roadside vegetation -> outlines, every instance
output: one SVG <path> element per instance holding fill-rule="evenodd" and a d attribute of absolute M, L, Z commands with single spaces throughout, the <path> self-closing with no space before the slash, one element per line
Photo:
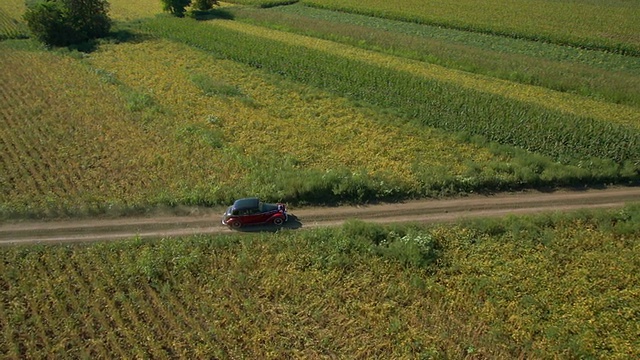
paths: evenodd
<path fill-rule="evenodd" d="M 640 209 L 637 205 L 614 210 L 515 217 L 429 226 L 386 226 L 349 221 L 343 227 L 232 236 L 203 236 L 145 241 L 139 239 L 93 244 L 0 247 L 0 353 L 3 358 L 38 358 L 47 356 L 81 358 L 121 357 L 256 358 L 304 357 L 403 358 L 638 358 L 639 354 L 640 265 L 637 255 L 640 250 Z"/>

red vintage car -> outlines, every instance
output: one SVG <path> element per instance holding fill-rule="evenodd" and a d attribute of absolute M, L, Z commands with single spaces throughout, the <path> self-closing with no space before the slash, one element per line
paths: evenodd
<path fill-rule="evenodd" d="M 239 228 L 246 225 L 269 224 L 280 226 L 284 224 L 288 219 L 285 205 L 281 203 L 274 204 L 264 203 L 255 197 L 236 200 L 233 205 L 229 207 L 223 216 L 222 220 L 222 224 L 234 228 Z"/>

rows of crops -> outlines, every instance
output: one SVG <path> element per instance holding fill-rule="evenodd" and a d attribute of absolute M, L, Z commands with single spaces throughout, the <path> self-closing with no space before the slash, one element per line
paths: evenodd
<path fill-rule="evenodd" d="M 458 142 L 448 136 L 429 129 L 399 124 L 393 115 L 379 114 L 365 108 L 356 109 L 346 101 L 311 88 L 285 82 L 232 62 L 215 59 L 203 52 L 190 50 L 185 46 L 164 42 L 106 46 L 88 59 L 92 65 L 109 73 L 124 83 L 135 84 L 153 94 L 161 106 L 172 111 L 171 115 L 181 120 L 172 123 L 180 134 L 180 141 L 190 141 L 186 134 L 191 133 L 193 137 L 215 135 L 222 141 L 211 145 L 220 147 L 219 151 L 210 154 L 206 148 L 200 149 L 202 158 L 190 160 L 192 165 L 207 169 L 214 156 L 237 166 L 237 170 L 223 174 L 217 181 L 207 181 L 206 175 L 196 182 L 198 188 L 215 185 L 217 197 L 233 191 L 243 194 L 256 194 L 265 197 L 295 201 L 329 201 L 333 198 L 355 196 L 359 186 L 375 195 L 422 192 L 470 171 L 470 164 L 484 164 L 481 173 L 473 175 L 486 179 L 490 178 L 507 183 L 515 180 L 509 171 L 486 172 L 495 164 L 504 164 L 510 157 L 494 156 L 485 149 Z M 523 165 L 513 164 L 516 174 Z"/>
<path fill-rule="evenodd" d="M 0 40 L 9 39 L 25 38 L 28 37 L 28 31 L 26 25 L 22 20 L 22 15 L 26 7 L 25 6 L 24 1 L 18 0 L 5 0 L 0 6 Z"/>
<path fill-rule="evenodd" d="M 546 90 L 530 86 L 522 86 L 506 81 L 501 81 L 488 77 L 475 76 L 464 72 L 452 70 L 439 66 L 434 66 L 368 51 L 362 51 L 349 46 L 341 46 L 330 41 L 311 40 L 303 36 L 294 36 L 290 34 L 237 23 L 224 21 L 215 25 L 220 26 L 247 34 L 261 37 L 295 46 L 301 46 L 312 49 L 381 67 L 402 71 L 415 76 L 455 85 L 461 87 L 533 104 L 584 117 L 590 117 L 637 127 L 640 123 L 640 114 L 635 107 L 620 106 L 606 102 Z"/>
<path fill-rule="evenodd" d="M 78 64 L 74 58 L 31 51 L 3 51 L 1 57 L 14 71 L 0 74 L 6 86 L 2 91 L 3 112 L 2 119 L 7 125 L 2 128 L 2 212 L 9 214 L 103 211 L 110 208 L 139 207 L 176 203 L 207 205 L 227 203 L 235 196 L 256 194 L 272 200 L 319 202 L 341 199 L 428 194 L 461 189 L 473 191 L 489 184 L 509 184 L 534 180 L 539 163 L 508 155 L 497 156 L 482 148 L 460 142 L 436 131 L 407 124 L 399 125 L 396 116 L 376 113 L 365 108 L 355 109 L 347 101 L 313 89 L 283 82 L 229 61 L 216 60 L 206 53 L 168 42 L 145 41 L 141 43 L 106 45 L 86 59 L 87 65 Z M 549 178 L 575 172 L 550 163 L 543 166 Z M 92 106 L 94 97 L 102 99 L 99 106 Z M 286 152 L 273 151 L 285 147 Z"/>
<path fill-rule="evenodd" d="M 473 357 L 523 358 L 580 357 L 638 358 L 640 266 L 637 259 L 640 209 L 629 207 L 607 213 L 554 216 L 419 228 L 415 227 L 385 227 L 349 222 L 343 228 L 234 237 L 198 237 L 152 241 L 129 240 L 112 244 L 0 247 L 0 356 L 7 359 L 53 357 L 78 358 L 144 357 L 171 358 L 271 358 L 294 357 L 413 358 L 418 357 L 454 358 Z"/>
<path fill-rule="evenodd" d="M 17 21 L 7 14 L 0 9 L 0 40 L 4 39 L 15 38 L 25 38 L 28 36 L 26 28 L 24 24 Z"/>
<path fill-rule="evenodd" d="M 611 1 L 596 1 L 582 2 L 578 1 L 562 2 L 550 0 L 535 0 L 524 3 L 501 0 L 484 1 L 480 7 L 476 1 L 470 0 L 461 1 L 433 0 L 428 1 L 418 0 L 404 1 L 401 7 L 390 1 L 378 0 L 361 1 L 353 0 L 301 0 L 303 4 L 382 17 L 388 17 L 408 21 L 422 22 L 467 30 L 491 33 L 505 36 L 522 37 L 533 40 L 545 41 L 636 55 L 640 54 L 640 39 L 637 35 L 637 30 L 640 26 L 640 20 L 636 15 L 640 10 L 638 3 L 621 0 Z"/>
<path fill-rule="evenodd" d="M 626 163 L 633 167 L 640 156 L 640 134 L 635 127 L 624 126 L 590 117 L 576 116 L 519 101 L 515 101 L 472 89 L 460 89 L 457 85 L 417 76 L 412 72 L 369 63 L 364 60 L 318 50 L 310 46 L 294 45 L 252 34 L 252 30 L 238 31 L 236 24 L 232 30 L 229 26 L 214 24 L 202 24 L 168 18 L 157 18 L 145 23 L 145 27 L 160 35 L 206 49 L 216 54 L 279 74 L 285 77 L 329 90 L 384 107 L 398 108 L 403 114 L 425 125 L 432 126 L 455 132 L 465 132 L 486 137 L 490 141 L 508 144 L 550 156 L 562 162 L 576 162 L 595 157 L 607 159 L 621 164 Z M 309 43 L 314 44 L 317 40 L 309 38 Z M 632 110 L 631 116 L 638 116 Z"/>
<path fill-rule="evenodd" d="M 2 88 L 2 151 L 1 164 L 3 177 L 1 199 L 2 212 L 6 214 L 44 214 L 102 212 L 109 209 L 135 208 L 165 203 L 193 203 L 203 204 L 227 201 L 211 194 L 216 191 L 215 184 L 223 177 L 231 181 L 244 173 L 231 162 L 224 161 L 220 149 L 210 146 L 196 134 L 180 134 L 183 124 L 174 125 L 172 121 L 146 92 L 120 85 L 112 74 L 88 67 L 71 58 L 47 53 L 27 51 L 3 51 L 0 55 L 7 66 L 11 66 L 13 72 L 3 72 L 0 76 L 7 86 Z"/>
<path fill-rule="evenodd" d="M 325 39 L 402 57 L 440 65 L 450 68 L 481 74 L 521 83 L 546 87 L 558 91 L 569 92 L 616 103 L 640 107 L 640 58 L 636 57 L 511 38 L 443 28 L 439 27 L 314 8 L 298 4 L 271 8 L 266 10 L 243 7 L 228 8 L 235 20 Z"/>
<path fill-rule="evenodd" d="M 640 169 L 640 122 L 633 98 L 622 95 L 582 97 L 498 80 L 413 61 L 241 23 L 153 17 L 160 11 L 160 1 L 112 0 L 112 16 L 131 33 L 125 42 L 105 40 L 90 54 L 45 51 L 28 40 L 2 41 L 0 50 L 0 217 L 78 215 L 182 204 L 215 206 L 247 195 L 298 203 L 320 203 L 431 196 L 535 186 L 635 181 Z M 0 358 L 280 358 L 285 357 L 432 358 L 640 358 L 639 207 L 630 206 L 620 210 L 422 227 L 406 225 L 387 227 L 350 221 L 344 227 L 230 237 L 196 237 L 150 241 L 133 239 L 111 244 L 0 247 Z M 621 55 L 638 53 L 634 2 L 620 1 L 563 2 L 536 0 L 524 3 L 493 0 L 469 10 L 471 1 L 407 1 L 400 7 L 393 3 L 316 0 L 301 3 L 493 33 L 611 50 L 614 56 L 568 49 L 553 54 L 587 64 L 605 60 L 577 78 L 609 75 L 636 63 Z M 18 38 L 23 0 L 3 0 L 0 9 L 0 38 Z M 606 85 L 634 90 L 636 76 Z M 240 0 L 244 3 L 271 5 L 287 0 Z M 529 51 L 546 60 L 550 55 L 537 46 Z M 610 104 L 617 98 L 630 107 Z M 507 64 L 512 58 L 494 54 Z"/>
<path fill-rule="evenodd" d="M 2 73 L 3 111 L 2 215 L 79 213 L 170 204 L 216 205 L 243 195 L 258 195 L 270 200 L 311 203 L 425 196 L 532 186 L 632 180 L 637 176 L 638 112 L 631 108 L 501 81 L 328 42 L 229 21 L 202 22 L 161 17 L 137 24 L 190 44 L 182 45 L 142 37 L 133 43 L 104 44 L 79 65 L 80 57 L 66 59 L 37 53 L 38 48 L 22 49 L 19 41 L 3 45 L 3 63 L 15 71 Z M 314 86 L 387 109 L 354 108 L 351 102 L 318 90 Z M 430 127 L 464 134 L 460 137 L 475 144 L 463 143 Z M 125 20 L 128 7 L 116 3 L 113 7 Z M 45 83 L 31 79 L 49 79 L 49 69 L 62 74 Z M 93 98 L 110 99 L 87 109 Z M 488 145 L 487 141 L 497 141 L 517 148 Z M 95 89 L 82 94 L 80 88 Z M 285 147 L 286 153 L 272 150 Z M 152 11 L 138 14 L 146 18 Z M 552 162 L 557 159 L 571 166 Z"/>

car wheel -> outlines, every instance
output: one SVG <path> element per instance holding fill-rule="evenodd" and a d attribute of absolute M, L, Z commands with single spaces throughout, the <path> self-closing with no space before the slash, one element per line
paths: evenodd
<path fill-rule="evenodd" d="M 275 219 L 274 217 L 273 223 L 278 226 L 280 226 L 284 223 L 284 219 L 280 217 L 276 217 Z"/>
<path fill-rule="evenodd" d="M 231 227 L 233 228 L 237 228 L 236 229 L 241 227 L 242 225 L 240 221 L 239 220 L 235 220 L 231 223 Z"/>

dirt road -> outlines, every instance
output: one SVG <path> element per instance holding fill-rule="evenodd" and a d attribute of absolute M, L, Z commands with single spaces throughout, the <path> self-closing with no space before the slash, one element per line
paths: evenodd
<path fill-rule="evenodd" d="M 349 219 L 359 219 L 365 221 L 384 223 L 401 222 L 448 222 L 463 218 L 497 216 L 554 211 L 566 211 L 589 208 L 602 208 L 621 207 L 627 203 L 640 202 L 640 187 L 613 187 L 600 190 L 561 190 L 547 193 L 530 191 L 486 196 L 476 195 L 462 198 L 435 200 L 425 200 L 363 206 L 320 207 L 308 208 L 290 208 L 291 218 L 285 227 L 295 229 L 338 225 Z M 221 225 L 220 220 L 223 209 L 200 209 L 191 209 L 190 215 L 152 215 L 144 217 L 80 219 L 60 221 L 28 221 L 0 223 L 0 245 L 25 243 L 80 242 L 123 239 L 138 236 L 142 238 L 166 237 L 195 234 L 232 233 L 236 232 Z M 244 229 L 244 231 L 273 231 L 274 227 L 256 227 Z"/>

